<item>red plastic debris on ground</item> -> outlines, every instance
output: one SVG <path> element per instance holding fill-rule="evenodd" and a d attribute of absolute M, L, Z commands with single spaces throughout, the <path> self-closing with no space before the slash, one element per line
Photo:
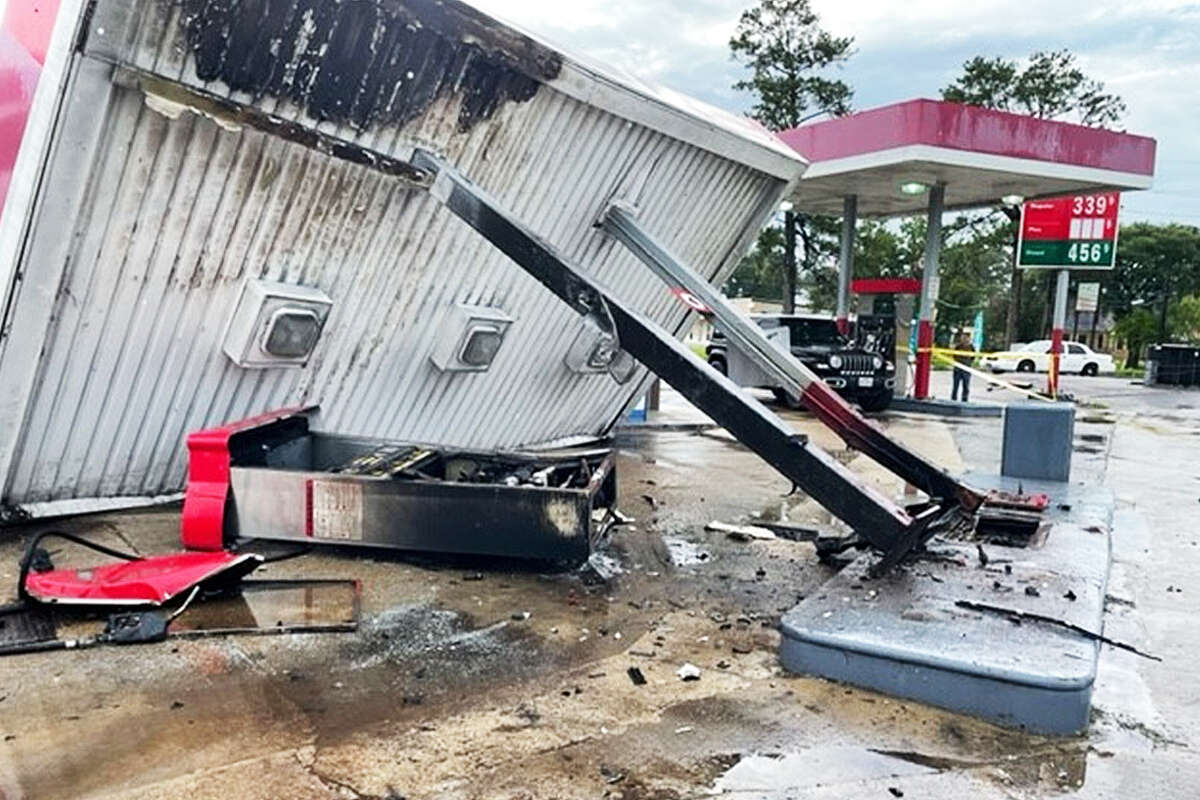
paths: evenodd
<path fill-rule="evenodd" d="M 25 588 L 31 598 L 46 603 L 86 605 L 160 605 L 203 584 L 240 580 L 263 564 L 263 557 L 253 554 L 237 554 L 226 552 L 188 552 L 82 569 L 57 569 L 40 573 L 32 572 L 26 577 Z"/>

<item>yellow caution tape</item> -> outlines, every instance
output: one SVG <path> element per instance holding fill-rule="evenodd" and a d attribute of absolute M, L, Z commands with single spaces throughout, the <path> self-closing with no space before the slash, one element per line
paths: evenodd
<path fill-rule="evenodd" d="M 1015 352 L 1005 351 L 986 352 L 984 351 L 966 351 L 947 348 L 934 347 L 932 348 L 922 348 L 917 352 L 925 352 L 932 353 L 936 355 L 965 356 L 975 358 L 982 358 L 1006 355 L 1019 355 Z"/>
<path fill-rule="evenodd" d="M 932 352 L 935 358 L 939 359 L 982 379 L 987 382 L 1000 387 L 1032 398 L 1049 402 L 1055 401 L 1040 393 L 1032 391 L 1000 379 L 993 375 L 962 364 L 943 354 L 940 350 L 935 348 Z"/>

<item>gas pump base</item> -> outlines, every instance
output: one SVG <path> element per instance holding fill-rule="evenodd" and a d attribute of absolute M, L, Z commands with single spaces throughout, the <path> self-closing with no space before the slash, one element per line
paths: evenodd
<path fill-rule="evenodd" d="M 183 546 L 196 550 L 221 550 L 239 538 L 312 544 L 387 548 L 452 555 L 497 556 L 574 565 L 587 560 L 593 546 L 614 522 L 617 489 L 614 458 L 605 447 L 532 453 L 478 453 L 310 431 L 313 410 L 286 410 L 188 436 L 189 470 L 182 525 Z"/>
<path fill-rule="evenodd" d="M 786 670 L 835 680 L 1041 734 L 1070 735 L 1087 728 L 1100 644 L 1056 625 L 1025 619 L 1016 624 L 1012 616 L 964 610 L 955 604 L 966 601 L 1050 617 L 1101 633 L 1109 570 L 1113 498 L 1106 489 L 1023 482 L 1025 491 L 1047 491 L 1053 499 L 1050 530 L 1042 543 L 1025 549 L 984 545 L 989 564 L 982 564 L 975 542 L 933 543 L 938 560 L 917 561 L 876 580 L 868 575 L 874 556 L 863 556 L 782 618 L 781 658 Z M 1015 490 L 1018 482 L 972 474 L 971 483 Z"/>

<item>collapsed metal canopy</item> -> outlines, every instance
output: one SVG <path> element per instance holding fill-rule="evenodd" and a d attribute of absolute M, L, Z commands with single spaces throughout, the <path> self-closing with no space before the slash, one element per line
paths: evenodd
<path fill-rule="evenodd" d="M 686 330 L 686 313 L 651 273 L 592 226 L 609 201 L 637 202 L 646 225 L 712 281 L 727 276 L 805 162 L 756 126 L 603 73 L 456 2 L 376 0 L 259 0 L 231 5 L 161 0 L 63 0 L 0 225 L 0 276 L 7 296 L 0 352 L 0 461 L 5 503 L 41 513 L 76 499 L 156 496 L 180 489 L 186 432 L 285 406 L 320 404 L 326 430 L 489 451 L 593 437 L 606 433 L 645 385 L 644 370 L 622 385 L 603 372 L 569 368 L 572 345 L 591 333 L 576 315 L 458 222 L 441 215 L 408 162 L 415 147 L 429 148 L 465 171 L 632 307 L 672 331 Z M 332 300 L 323 333 L 305 367 L 239 367 L 221 349 L 226 330 L 248 278 L 321 291 Z M 512 324 L 488 371 L 444 372 L 433 361 L 462 305 L 500 312 Z"/>

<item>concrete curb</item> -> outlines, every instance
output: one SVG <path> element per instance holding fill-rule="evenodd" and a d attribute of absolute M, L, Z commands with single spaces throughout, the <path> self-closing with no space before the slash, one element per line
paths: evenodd
<path fill-rule="evenodd" d="M 952 542 L 933 546 L 945 559 L 912 563 L 877 581 L 866 575 L 877 555 L 863 556 L 783 617 L 780 659 L 788 671 L 821 676 L 1042 734 L 1071 735 L 1087 728 L 1100 644 L 1055 626 L 1028 621 L 1016 625 L 1006 617 L 958 609 L 954 603 L 963 599 L 1057 618 L 1100 633 L 1111 557 L 1112 494 L 1104 489 L 1058 485 L 1036 487 L 1027 481 L 1025 491 L 1051 490 L 1053 526 L 1044 544 L 1030 549 L 984 545 L 990 562 L 982 566 L 974 543 Z M 973 485 L 987 484 L 986 477 L 974 476 Z"/>
<path fill-rule="evenodd" d="M 1002 417 L 1005 405 L 998 403 L 963 403 L 955 401 L 935 399 L 921 400 L 906 397 L 893 399 L 888 409 L 895 412 L 924 414 L 953 417 L 997 418 Z"/>

